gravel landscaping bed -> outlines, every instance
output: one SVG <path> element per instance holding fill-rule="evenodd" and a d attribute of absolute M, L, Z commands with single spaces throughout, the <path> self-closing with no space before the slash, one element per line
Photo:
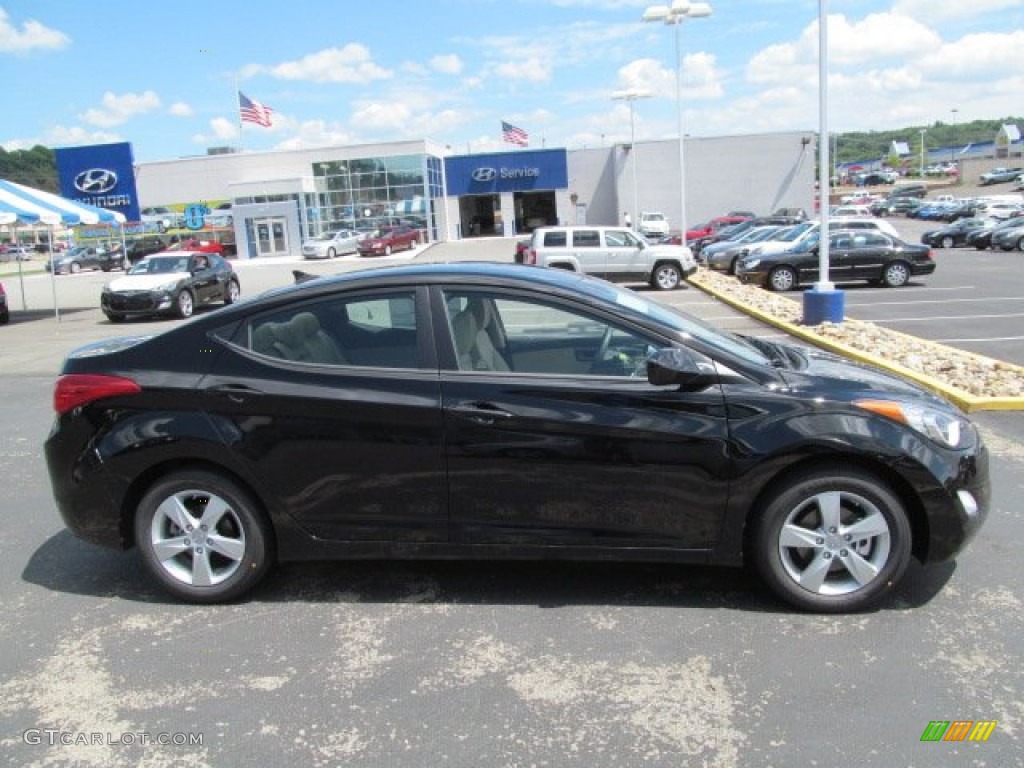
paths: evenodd
<path fill-rule="evenodd" d="M 810 341 L 821 340 L 884 360 L 892 367 L 923 376 L 975 398 L 1024 398 L 1024 367 L 982 356 L 882 328 L 871 323 L 850 319 L 838 324 L 826 323 L 812 327 L 801 325 L 803 310 L 801 302 L 748 285 L 741 284 L 736 278 L 707 270 L 702 270 L 690 278 L 690 282 L 729 302 L 740 302 L 741 306 L 798 329 L 801 336 Z"/>

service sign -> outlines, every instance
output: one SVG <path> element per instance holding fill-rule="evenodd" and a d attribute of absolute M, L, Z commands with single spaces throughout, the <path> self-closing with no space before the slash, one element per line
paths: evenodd
<path fill-rule="evenodd" d="M 445 171 L 449 195 L 455 196 L 504 192 L 565 189 L 568 185 L 567 158 L 565 149 L 520 151 L 457 156 L 446 158 Z"/>
<path fill-rule="evenodd" d="M 123 213 L 129 222 L 140 221 L 140 212 L 135 181 L 133 156 L 131 144 L 127 142 L 111 144 L 58 148 L 55 152 L 61 195 L 71 200 Z"/>

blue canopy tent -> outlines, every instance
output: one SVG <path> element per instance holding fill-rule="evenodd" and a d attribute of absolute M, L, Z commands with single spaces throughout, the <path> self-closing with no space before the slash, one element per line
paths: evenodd
<path fill-rule="evenodd" d="M 118 225 L 121 233 L 122 253 L 125 253 L 124 230 L 125 216 L 120 213 L 72 201 L 51 193 L 24 186 L 7 180 L 0 179 L 0 223 L 24 223 L 41 223 L 50 227 L 50 251 L 52 260 L 52 228 L 61 225 L 70 226 L 83 224 L 92 225 L 102 223 Z M 51 264 L 51 277 L 56 318 L 60 319 L 56 290 L 55 271 Z M 25 295 L 21 264 L 19 261 L 19 279 L 22 295 L 22 305 L 25 310 Z"/>

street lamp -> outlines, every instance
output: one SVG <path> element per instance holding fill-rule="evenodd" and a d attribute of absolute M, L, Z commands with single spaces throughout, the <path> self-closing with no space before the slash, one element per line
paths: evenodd
<path fill-rule="evenodd" d="M 926 127 L 919 130 L 920 136 L 920 175 L 923 180 L 925 173 L 925 136 L 927 131 Z"/>
<path fill-rule="evenodd" d="M 950 153 L 951 151 L 951 163 L 955 163 L 955 150 L 957 135 L 956 130 L 957 128 L 956 121 L 958 109 L 956 108 L 951 109 L 952 115 L 952 139 Z"/>
<path fill-rule="evenodd" d="M 634 101 L 643 98 L 649 98 L 652 94 L 646 91 L 634 90 L 613 92 L 612 96 L 613 100 L 623 100 L 628 102 L 630 117 L 630 147 L 632 167 L 633 202 L 633 214 L 632 221 L 635 226 L 639 226 L 638 191 L 637 176 L 637 158 L 635 148 L 635 128 Z"/>
<path fill-rule="evenodd" d="M 682 61 L 680 55 L 680 29 L 684 20 L 691 18 L 705 18 L 712 14 L 712 7 L 706 2 L 691 3 L 686 0 L 675 0 L 669 5 L 658 5 L 647 7 L 641 18 L 646 22 L 661 22 L 674 27 L 676 95 L 678 128 L 678 144 L 680 187 L 680 221 L 682 246 L 687 244 L 686 190 L 684 144 L 683 112 L 681 78 Z"/>

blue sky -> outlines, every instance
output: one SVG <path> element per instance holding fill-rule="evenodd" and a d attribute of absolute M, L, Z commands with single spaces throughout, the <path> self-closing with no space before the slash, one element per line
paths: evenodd
<path fill-rule="evenodd" d="M 501 151 L 500 121 L 506 120 L 529 131 L 531 146 L 579 148 L 629 140 L 629 107 L 611 94 L 632 88 L 652 95 L 635 103 L 635 136 L 641 141 L 677 136 L 673 27 L 639 20 L 653 0 L 392 0 L 331 2 L 246 0 L 147 2 L 135 0 L 0 0 L 1 146 L 8 149 L 131 140 L 137 162 L 204 154 L 208 146 L 231 145 L 256 150 L 430 138 L 461 152 Z M 1023 113 L 1024 0 L 830 0 L 830 128 L 835 131 L 868 130 L 1006 116 Z M 817 0 L 712 0 L 712 17 L 687 21 L 682 27 L 684 130 L 697 136 L 817 129 Z M 244 93 L 276 110 L 271 129 L 246 123 L 239 137 L 235 82 Z"/>

